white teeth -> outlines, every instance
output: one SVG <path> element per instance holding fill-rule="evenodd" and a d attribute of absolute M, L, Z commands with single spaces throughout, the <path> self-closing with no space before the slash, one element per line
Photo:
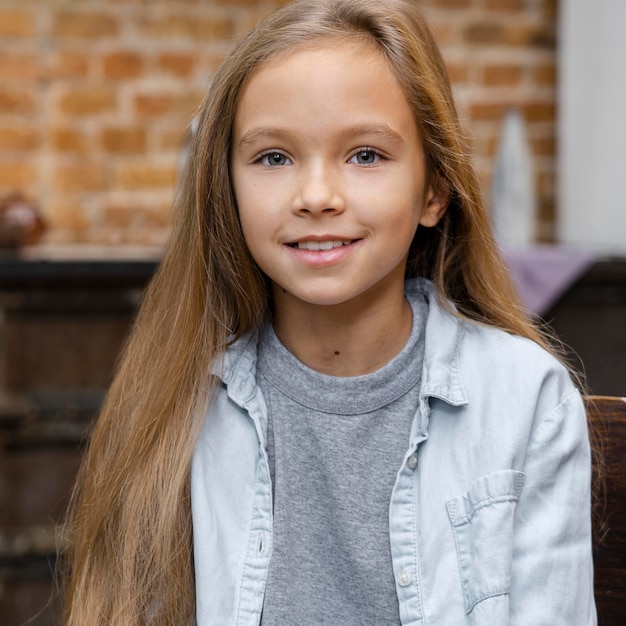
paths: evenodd
<path fill-rule="evenodd" d="M 299 249 L 303 249 L 316 251 L 323 250 L 328 250 L 340 247 L 347 244 L 351 243 L 351 240 L 347 240 L 343 241 L 339 240 L 333 241 L 320 241 L 322 242 L 312 241 L 298 242 L 296 245 Z"/>

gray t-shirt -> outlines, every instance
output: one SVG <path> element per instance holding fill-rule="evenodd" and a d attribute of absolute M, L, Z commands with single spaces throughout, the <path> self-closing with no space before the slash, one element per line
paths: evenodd
<path fill-rule="evenodd" d="M 274 493 L 274 520 L 273 547 L 261 621 L 266 626 L 331 624 L 345 626 L 401 624 L 390 552 L 388 511 L 392 488 L 409 443 L 410 428 L 417 410 L 424 343 L 423 331 L 428 305 L 420 295 L 410 301 L 413 312 L 412 333 L 402 352 L 375 373 L 354 377 L 336 377 L 320 374 L 301 363 L 281 344 L 269 325 L 260 341 L 257 378 L 268 406 L 268 453 Z"/>

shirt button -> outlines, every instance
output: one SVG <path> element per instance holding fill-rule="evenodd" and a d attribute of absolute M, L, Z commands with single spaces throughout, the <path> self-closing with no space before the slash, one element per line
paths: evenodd
<path fill-rule="evenodd" d="M 413 453 L 408 459 L 407 463 L 409 468 L 413 470 L 417 467 L 418 461 L 417 453 Z"/>
<path fill-rule="evenodd" d="M 407 571 L 406 569 L 399 572 L 398 578 L 398 582 L 401 587 L 405 587 L 411 584 L 412 578 L 411 574 L 408 569 Z"/>

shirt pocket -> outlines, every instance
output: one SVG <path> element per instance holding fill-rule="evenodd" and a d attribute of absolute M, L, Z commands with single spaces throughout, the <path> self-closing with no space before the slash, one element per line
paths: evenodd
<path fill-rule="evenodd" d="M 476 605 L 485 599 L 508 594 L 510 590 L 514 517 L 515 509 L 524 483 L 524 473 L 513 470 L 503 470 L 480 477 L 472 484 L 467 492 L 445 502 L 454 533 L 460 575 L 466 613 L 470 614 Z"/>

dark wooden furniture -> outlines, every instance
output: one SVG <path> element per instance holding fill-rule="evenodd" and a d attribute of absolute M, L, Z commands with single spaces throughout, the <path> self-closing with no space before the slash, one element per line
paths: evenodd
<path fill-rule="evenodd" d="M 618 396 L 626 393 L 626 258 L 598 259 L 589 270 L 567 291 L 543 317 L 569 349 L 568 353 L 574 367 L 584 372 L 588 388 L 596 395 Z"/>
<path fill-rule="evenodd" d="M 601 470 L 600 474 L 603 478 L 603 485 L 600 489 L 596 484 L 596 493 L 601 497 L 599 511 L 600 522 L 596 522 L 596 533 L 594 549 L 595 583 L 595 592 L 599 626 L 623 626 L 626 622 L 626 398 L 603 396 L 588 396 L 586 400 L 590 421 L 599 440 L 596 444 L 600 453 L 595 465 L 595 471 Z"/>
<path fill-rule="evenodd" d="M 38 254 L 0 255 L 0 626 L 20 626 L 27 623 L 37 626 L 59 624 L 55 602 L 50 602 L 56 545 L 55 524 L 62 517 L 80 460 L 81 446 L 109 385 L 112 370 L 135 314 L 143 288 L 154 272 L 158 259 L 151 251 L 130 250 L 127 257 L 107 258 L 99 250 L 85 249 L 61 256 Z"/>

